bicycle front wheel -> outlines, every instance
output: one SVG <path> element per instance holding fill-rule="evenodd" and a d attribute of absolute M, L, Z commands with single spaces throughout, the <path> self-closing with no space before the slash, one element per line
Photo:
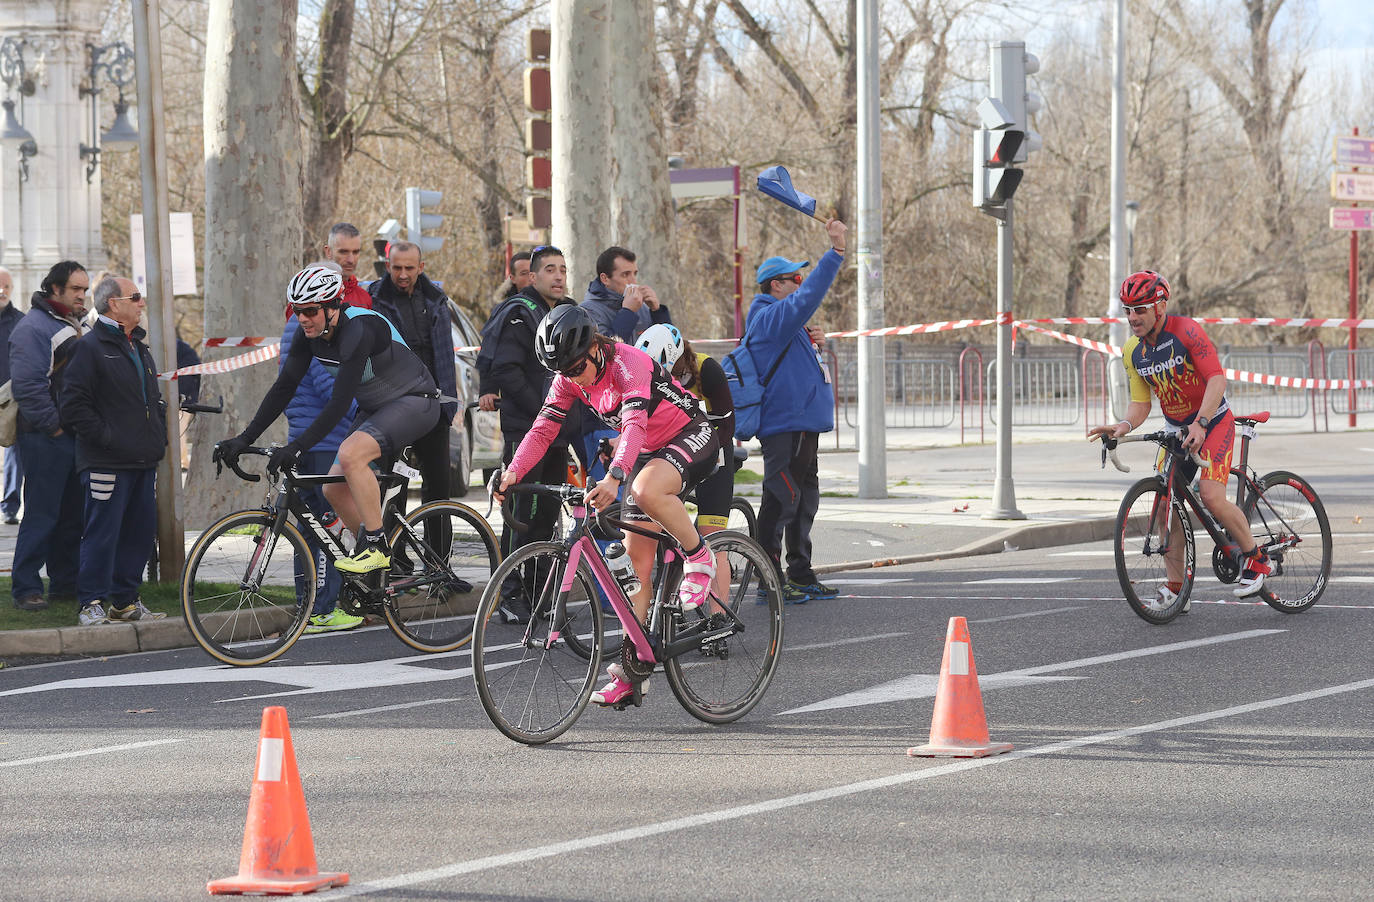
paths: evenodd
<path fill-rule="evenodd" d="M 746 534 L 751 538 L 757 539 L 756 528 L 756 514 L 750 502 L 742 496 L 734 496 L 731 501 L 727 529 Z"/>
<path fill-rule="evenodd" d="M 711 533 L 705 540 L 717 556 L 718 579 L 710 600 L 691 613 L 673 613 L 667 624 L 667 642 L 671 643 L 688 631 L 700 630 L 705 637 L 732 625 L 735 632 L 717 639 L 704 641 L 699 648 L 668 659 L 664 665 L 669 686 L 683 707 L 694 717 L 712 724 L 728 723 L 743 717 L 761 701 L 777 669 L 781 647 L 783 620 L 780 577 L 770 558 L 754 540 L 741 533 L 727 530 Z M 728 582 L 719 578 L 728 573 Z"/>
<path fill-rule="evenodd" d="M 1249 498 L 1244 509 L 1255 541 L 1269 553 L 1273 572 L 1265 578 L 1260 595 L 1271 607 L 1286 613 L 1295 613 L 1311 607 L 1322 595 L 1329 579 L 1332 559 L 1332 536 L 1324 505 L 1307 481 L 1288 471 L 1274 471 L 1260 479 L 1262 493 Z"/>
<path fill-rule="evenodd" d="M 480 596 L 500 561 L 500 552 L 494 534 L 486 520 L 468 506 L 453 501 L 435 501 L 417 508 L 404 519 L 410 530 L 398 526 L 391 535 L 392 561 L 390 584 L 398 590 L 382 608 L 387 624 L 402 642 L 422 652 L 448 652 L 465 645 L 471 640 L 475 613 Z"/>
<path fill-rule="evenodd" d="M 1195 575 L 1195 552 L 1193 527 L 1178 498 L 1171 498 L 1159 478 L 1147 478 L 1133 485 L 1124 496 L 1117 516 L 1114 547 L 1117 574 L 1124 594 L 1133 611 L 1144 620 L 1156 625 L 1167 623 L 1181 613 L 1190 595 Z M 1171 571 L 1182 587 L 1171 600 L 1166 593 Z"/>
<path fill-rule="evenodd" d="M 273 532 L 274 517 L 264 510 L 234 512 L 205 530 L 191 547 L 182 575 L 180 591 L 184 617 L 195 642 L 218 661 L 237 666 L 251 666 L 271 661 L 286 651 L 303 632 L 314 602 L 316 587 L 314 557 L 296 527 L 287 521 L 279 534 Z"/>
<path fill-rule="evenodd" d="M 546 744 L 567 730 L 585 710 L 600 668 L 602 632 L 601 609 L 583 588 L 592 577 L 582 563 L 567 592 L 562 591 L 568 564 L 568 551 L 563 545 L 541 542 L 520 547 L 504 560 L 487 584 L 478 608 L 472 648 L 473 672 L 479 700 L 494 725 L 507 737 L 525 744 Z M 503 579 L 522 568 L 534 578 L 525 582 L 534 616 L 526 623 L 507 622 L 500 612 Z M 575 634 L 580 643 L 575 649 L 566 636 Z"/>

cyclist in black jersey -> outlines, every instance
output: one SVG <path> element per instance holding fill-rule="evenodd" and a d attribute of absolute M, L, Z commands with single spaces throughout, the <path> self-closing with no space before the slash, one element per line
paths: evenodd
<path fill-rule="evenodd" d="M 433 428 L 440 414 L 439 393 L 431 374 L 383 315 L 342 304 L 343 277 L 327 267 L 309 267 L 293 276 L 286 297 L 300 323 L 301 337 L 292 343 L 277 377 L 252 420 L 239 435 L 217 444 L 214 459 L 234 460 L 282 414 L 314 357 L 335 377 L 332 396 L 318 416 L 298 438 L 273 453 L 268 467 L 275 472 L 292 465 L 303 450 L 312 447 L 338 423 L 355 397 L 360 408 L 352 431 L 341 445 L 330 475 L 344 475 L 346 482 L 324 486 L 326 496 L 345 525 L 359 537 L 354 556 L 337 561 L 337 569 L 354 574 L 390 567 L 390 552 L 382 532 L 380 489 L 370 465 L 379 458 L 389 458 Z"/>

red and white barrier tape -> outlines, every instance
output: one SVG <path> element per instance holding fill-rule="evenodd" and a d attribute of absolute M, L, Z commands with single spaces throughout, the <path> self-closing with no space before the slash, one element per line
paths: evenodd
<path fill-rule="evenodd" d="M 1374 328 L 1374 319 L 1287 318 L 1263 317 L 1191 317 L 1196 323 L 1214 325 L 1249 325 L 1315 328 L 1367 329 Z M 1043 324 L 1104 325 L 1128 322 L 1124 317 L 1055 317 L 1021 320 L 1017 322 Z"/>
<path fill-rule="evenodd" d="M 1230 369 L 1225 369 L 1227 379 L 1269 386 L 1303 389 L 1342 390 L 1374 388 L 1374 380 L 1320 379 L 1268 375 Z M 1068 343 L 1118 357 L 1122 356 L 1122 349 L 1112 345 L 1086 339 L 1034 325 L 1031 321 L 1016 321 L 1013 326 L 1046 335 Z"/>
<path fill-rule="evenodd" d="M 844 338 L 918 334 L 957 330 L 988 325 L 1004 325 L 1012 322 L 1011 313 L 1001 313 L 994 319 L 968 319 L 957 321 L 946 321 L 864 330 L 855 330 L 831 332 L 826 333 L 826 338 Z"/>
<path fill-rule="evenodd" d="M 172 380 L 182 376 L 226 373 L 275 358 L 280 354 L 280 344 L 273 344 L 227 359 L 198 364 L 159 374 L 158 378 L 165 381 Z"/>
<path fill-rule="evenodd" d="M 207 338 L 202 343 L 204 347 L 256 347 L 280 342 L 278 338 L 258 336 L 237 336 L 233 337 Z"/>

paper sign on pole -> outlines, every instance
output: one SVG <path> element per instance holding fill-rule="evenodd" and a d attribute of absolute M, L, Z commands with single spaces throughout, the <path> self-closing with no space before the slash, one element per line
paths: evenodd
<path fill-rule="evenodd" d="M 1332 174 L 1332 199 L 1351 202 L 1374 201 L 1374 173 L 1359 173 L 1337 172 Z"/>
<path fill-rule="evenodd" d="M 1330 212 L 1330 228 L 1341 230 L 1367 230 L 1374 229 L 1374 208 L 1332 208 Z"/>
<path fill-rule="evenodd" d="M 171 212 L 169 218 L 171 242 L 173 295 L 192 295 L 197 294 L 196 266 L 193 216 L 190 212 Z M 130 218 L 130 240 L 133 269 L 133 279 L 141 293 L 147 294 L 147 281 L 144 239 L 143 218 L 141 214 L 133 214 Z"/>

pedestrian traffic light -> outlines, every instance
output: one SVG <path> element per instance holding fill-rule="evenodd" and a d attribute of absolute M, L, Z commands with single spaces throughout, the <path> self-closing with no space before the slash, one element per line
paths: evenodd
<path fill-rule="evenodd" d="M 527 31 L 527 65 L 524 74 L 524 99 L 528 115 L 525 124 L 525 175 L 527 227 L 531 230 L 548 228 L 551 217 L 550 195 L 552 184 L 551 150 L 552 144 L 552 88 L 549 64 L 551 53 L 551 31 L 546 28 L 532 28 Z"/>
<path fill-rule="evenodd" d="M 999 100 L 989 97 L 983 99 L 978 106 L 981 127 L 974 131 L 973 152 L 973 205 L 985 211 L 1003 206 L 1012 198 L 1023 176 L 1023 171 L 1011 165 L 1023 145 L 1024 132 L 1015 126 L 1010 113 Z"/>
<path fill-rule="evenodd" d="M 1026 52 L 1024 42 L 995 42 L 991 44 L 990 75 L 990 95 L 1003 105 L 1013 127 L 1024 132 L 1024 138 L 1012 161 L 1016 163 L 1025 162 L 1030 152 L 1041 149 L 1041 138 L 1030 127 L 1029 116 L 1039 111 L 1041 104 L 1040 96 L 1028 90 L 1027 77 L 1040 71 L 1039 59 L 1034 55 Z"/>
<path fill-rule="evenodd" d="M 424 212 L 426 209 L 436 207 L 442 199 L 442 192 L 409 187 L 405 191 L 407 240 L 419 246 L 423 255 L 442 249 L 444 238 L 432 234 L 442 226 L 443 218 L 441 214 Z"/>

